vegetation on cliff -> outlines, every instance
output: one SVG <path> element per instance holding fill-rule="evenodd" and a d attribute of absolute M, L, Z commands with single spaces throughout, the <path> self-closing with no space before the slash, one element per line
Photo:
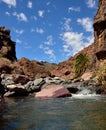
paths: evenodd
<path fill-rule="evenodd" d="M 74 70 L 75 68 L 75 74 L 74 78 L 80 77 L 86 70 L 89 64 L 89 59 L 87 55 L 85 54 L 79 54 L 75 59 Z"/>
<path fill-rule="evenodd" d="M 96 70 L 94 72 L 96 78 L 96 82 L 95 86 L 98 87 L 99 87 L 99 93 L 106 93 L 106 61 L 105 59 L 97 69 L 96 67 Z"/>

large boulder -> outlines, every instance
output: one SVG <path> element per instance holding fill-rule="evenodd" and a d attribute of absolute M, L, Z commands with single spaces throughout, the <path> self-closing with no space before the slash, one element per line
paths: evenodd
<path fill-rule="evenodd" d="M 23 85 L 30 81 L 31 80 L 27 77 L 29 76 L 21 75 L 16 75 L 14 78 L 14 83 L 17 84 L 21 83 L 21 85 Z"/>
<path fill-rule="evenodd" d="M 40 79 L 36 79 L 33 81 L 29 81 L 25 86 L 26 90 L 31 93 L 34 92 L 39 92 L 44 84 L 45 84 L 45 80 L 42 78 L 38 78 Z"/>
<path fill-rule="evenodd" d="M 65 86 L 59 85 L 58 85 L 52 84 L 54 85 L 49 85 L 45 88 L 40 91 L 41 92 L 36 93 L 35 97 L 38 98 L 43 98 L 41 99 L 48 98 L 53 98 L 66 97 L 71 97 L 72 96 L 70 92 L 68 91 L 69 90 L 64 87 Z"/>
<path fill-rule="evenodd" d="M 11 97 L 24 96 L 28 96 L 29 93 L 28 92 L 25 88 L 25 87 L 19 84 L 15 85 L 17 84 L 12 84 L 14 85 L 7 85 L 7 90 L 9 91 L 5 93 L 4 96 L 7 97 Z"/>

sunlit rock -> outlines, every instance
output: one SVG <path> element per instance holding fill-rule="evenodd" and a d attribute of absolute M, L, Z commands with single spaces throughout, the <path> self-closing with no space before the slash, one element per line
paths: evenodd
<path fill-rule="evenodd" d="M 70 97 L 71 95 L 71 93 L 67 90 L 69 89 L 67 89 L 61 85 L 57 85 L 53 84 L 55 85 L 49 85 L 45 88 L 40 91 L 41 92 L 36 93 L 35 97 L 38 98 L 43 98 L 41 99 L 48 98 L 53 98 L 66 97 Z"/>

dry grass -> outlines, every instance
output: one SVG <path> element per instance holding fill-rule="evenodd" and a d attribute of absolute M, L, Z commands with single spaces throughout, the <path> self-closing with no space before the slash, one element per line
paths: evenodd
<path fill-rule="evenodd" d="M 0 58 L 0 73 L 5 73 L 3 72 L 7 73 L 11 73 L 12 70 L 11 63 L 12 65 L 11 61 L 5 58 Z"/>
<path fill-rule="evenodd" d="M 106 89 L 106 61 L 102 62 L 102 63 L 99 67 L 95 72 L 96 80 L 96 86 L 100 86 L 101 91 L 105 91 Z"/>

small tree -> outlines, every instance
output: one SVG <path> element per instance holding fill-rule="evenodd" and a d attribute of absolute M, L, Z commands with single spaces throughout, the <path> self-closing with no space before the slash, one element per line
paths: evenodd
<path fill-rule="evenodd" d="M 80 54 L 76 57 L 74 66 L 75 72 L 75 78 L 80 76 L 84 73 L 87 68 L 89 64 L 89 59 L 87 55 L 85 54 Z"/>

